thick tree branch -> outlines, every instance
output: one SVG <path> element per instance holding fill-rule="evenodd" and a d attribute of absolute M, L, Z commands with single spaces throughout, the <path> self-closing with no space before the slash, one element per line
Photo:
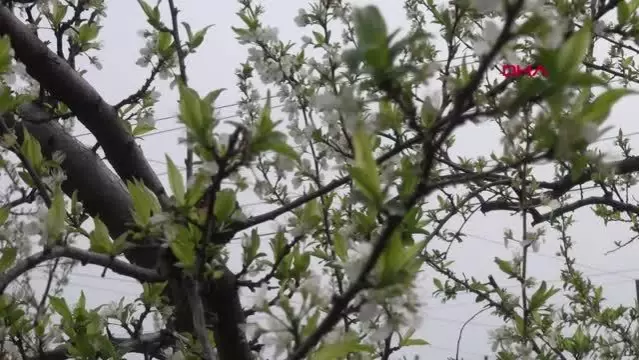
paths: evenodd
<path fill-rule="evenodd" d="M 50 116 L 45 110 L 35 104 L 25 104 L 19 110 L 21 117 L 31 121 L 17 122 L 10 116 L 5 114 L 4 119 L 10 128 L 14 128 L 19 142 L 23 138 L 22 133 L 24 128 L 41 143 L 43 154 L 49 159 L 56 150 L 64 154 L 65 158 L 61 165 L 67 177 L 61 186 L 69 197 L 74 191 L 78 192 L 78 199 L 92 216 L 99 216 L 109 230 L 111 237 L 115 238 L 128 230 L 127 224 L 133 223 L 131 212 L 132 201 L 121 181 L 93 152 L 70 135 L 56 122 L 38 122 L 37 120 Z M 218 317 L 217 330 L 224 333 L 225 342 L 218 342 L 218 354 L 224 348 L 226 353 L 235 354 L 225 359 L 250 359 L 250 350 L 239 325 L 245 323 L 245 318 L 234 281 L 236 276 L 226 268 L 222 268 L 226 276 L 206 284 L 204 305 L 208 316 L 222 312 Z M 159 255 L 158 247 L 138 246 L 127 250 L 125 254 L 132 263 L 148 268 L 155 268 Z M 183 320 L 179 331 L 189 331 L 191 314 L 188 306 L 177 306 L 178 316 Z M 171 293 L 171 301 L 175 304 L 188 304 L 178 282 L 175 286 L 176 291 Z"/>
<path fill-rule="evenodd" d="M 125 181 L 137 179 L 143 181 L 146 186 L 157 195 L 161 203 L 166 207 L 168 203 L 164 188 L 132 136 L 127 131 L 113 106 L 107 104 L 93 87 L 65 61 L 49 50 L 47 46 L 34 35 L 27 26 L 14 16 L 8 8 L 0 5 L 0 35 L 9 35 L 16 56 L 25 66 L 28 73 L 56 98 L 66 104 L 82 123 L 96 138 L 103 148 L 107 159 L 121 179 Z M 219 329 L 239 336 L 217 345 L 219 353 L 235 353 L 230 359 L 250 359 L 250 350 L 244 334 L 235 331 L 246 321 L 237 294 L 237 287 L 233 284 L 215 284 L 229 279 L 225 276 L 202 286 L 212 289 L 219 288 L 226 289 L 232 293 L 218 291 L 209 294 L 205 306 L 208 314 L 216 314 L 220 319 L 234 319 L 240 323 L 226 323 L 219 321 Z M 121 235 L 124 226 L 132 221 L 129 194 L 118 180 L 119 193 L 115 194 L 100 189 L 94 196 L 107 198 L 117 197 L 124 198 L 125 209 L 121 209 L 122 204 L 105 204 L 109 209 L 101 208 L 93 209 L 111 213 L 116 209 L 120 211 L 121 222 L 105 223 L 111 232 Z M 140 266 L 153 267 L 158 261 L 162 261 L 164 269 L 173 265 L 165 263 L 170 257 L 159 259 L 159 252 L 147 250 L 126 254 L 132 262 Z M 167 288 L 173 288 L 171 301 L 175 304 L 185 304 L 184 295 L 180 289 L 179 278 L 174 277 Z M 190 318 L 189 306 L 179 306 L 177 317 Z M 88 180 L 85 173 L 82 177 L 76 178 L 77 182 L 93 182 Z M 193 331 L 192 324 L 184 323 L 185 328 L 179 331 Z M 99 164 L 99 159 L 94 157 L 88 161 Z M 82 160 L 74 166 L 88 166 Z M 228 317 L 229 308 L 237 313 Z M 223 305 L 213 309 L 213 304 Z M 108 214 L 114 218 L 117 214 Z M 231 272 L 227 268 L 223 272 Z"/>
<path fill-rule="evenodd" d="M 48 91 L 57 99 L 66 104 L 79 120 L 96 138 L 104 150 L 108 160 L 123 180 L 143 179 L 147 187 L 161 197 L 166 194 L 158 177 L 148 176 L 153 171 L 133 137 L 129 134 L 113 106 L 107 104 L 94 88 L 63 59 L 54 53 L 30 30 L 28 26 L 15 17 L 7 7 L 0 5 L 0 35 L 9 35 L 16 58 L 24 64 L 29 75 L 39 82 L 42 87 Z"/>

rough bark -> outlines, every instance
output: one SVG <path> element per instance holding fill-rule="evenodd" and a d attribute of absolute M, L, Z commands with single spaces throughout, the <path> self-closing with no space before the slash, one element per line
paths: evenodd
<path fill-rule="evenodd" d="M 63 60 L 56 55 L 4 6 L 0 5 L 0 35 L 9 35 L 17 59 L 24 63 L 28 73 L 55 98 L 67 105 L 80 121 L 95 137 L 105 151 L 106 158 L 113 167 L 118 176 L 112 173 L 98 157 L 62 129 L 56 122 L 36 123 L 50 115 L 32 103 L 20 109 L 25 122 L 13 123 L 19 128 L 23 125 L 41 144 L 46 157 L 57 150 L 67 155 L 63 165 L 67 178 L 62 189 L 68 194 L 78 190 L 78 197 L 92 215 L 99 215 L 114 238 L 123 233 L 132 221 L 130 210 L 132 202 L 122 181 L 138 179 L 144 182 L 147 187 L 155 193 L 163 204 L 167 203 L 166 192 L 133 137 L 128 133 L 114 108 L 105 102 L 95 89 Z M 207 323 L 214 326 L 217 350 L 222 360 L 228 359 L 239 360 L 252 358 L 245 336 L 239 329 L 245 320 L 235 283 L 235 275 L 226 267 L 223 277 L 217 280 L 209 280 L 201 285 L 204 290 L 201 294 L 207 316 Z M 177 307 L 176 317 L 179 321 L 177 330 L 193 332 L 191 313 L 185 300 L 180 276 L 174 276 L 169 283 L 169 295 L 171 303 Z M 147 248 L 131 249 L 125 254 L 128 260 L 137 265 L 147 267 L 158 266 L 165 269 L 171 269 L 170 256 L 161 256 L 161 251 Z"/>

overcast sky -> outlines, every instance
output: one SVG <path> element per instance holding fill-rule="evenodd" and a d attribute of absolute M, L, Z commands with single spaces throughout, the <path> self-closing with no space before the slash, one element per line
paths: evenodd
<path fill-rule="evenodd" d="M 245 58 L 247 50 L 236 42 L 230 27 L 239 23 L 235 14 L 239 7 L 231 0 L 218 1 L 190 0 L 177 2 L 182 11 L 180 21 L 188 21 L 195 30 L 214 23 L 197 55 L 191 57 L 188 66 L 190 85 L 202 93 L 218 88 L 230 89 L 219 97 L 218 105 L 233 104 L 239 100 L 234 70 Z M 111 1 L 101 35 L 104 47 L 99 56 L 103 65 L 103 71 L 91 70 L 87 77 L 108 102 L 115 103 L 138 88 L 149 73 L 135 65 L 143 40 L 135 33 L 147 25 L 142 12 L 134 1 Z M 628 238 L 629 231 L 614 225 L 605 228 L 588 210 L 579 210 L 572 233 L 576 244 L 575 252 L 580 269 L 587 274 L 595 274 L 593 281 L 605 285 L 605 296 L 613 303 L 630 303 L 635 295 L 633 279 L 639 276 L 639 264 L 632 260 L 633 247 L 607 256 L 603 254 L 613 247 L 613 241 Z M 512 226 L 518 238 L 519 217 L 503 213 L 492 213 L 486 216 L 480 214 L 466 226 L 467 240 L 454 248 L 455 270 L 484 279 L 486 275 L 496 272 L 493 260 L 495 256 L 510 258 L 511 250 L 503 247 L 502 236 L 505 227 Z M 454 354 L 457 335 L 462 324 L 479 309 L 470 296 L 463 296 L 453 302 L 442 304 L 431 296 L 433 273 L 426 270 L 422 293 L 428 304 L 425 309 L 423 326 L 417 333 L 433 345 L 421 348 L 412 348 L 408 354 L 418 354 L 426 358 L 441 359 Z M 76 268 L 66 294 L 70 302 L 75 302 L 81 289 L 86 293 L 89 306 L 95 306 L 124 297 L 132 298 L 138 295 L 139 288 L 134 281 L 108 274 L 104 280 L 99 278 L 102 269 L 87 266 Z M 147 157 L 159 174 L 165 173 L 164 156 L 167 152 L 178 163 L 182 163 L 185 149 L 178 144 L 177 139 L 185 134 L 180 129 L 145 137 L 142 146 Z M 460 130 L 454 152 L 463 155 L 489 154 L 491 150 L 500 149 L 499 138 L 493 126 L 470 124 Z M 303 35 L 293 21 L 299 7 L 307 3 L 299 0 L 269 0 L 263 2 L 266 8 L 265 23 L 278 28 L 283 39 L 297 41 Z M 462 343 L 461 352 L 466 360 L 482 359 L 491 350 L 486 332 L 499 324 L 499 320 L 488 315 L 480 315 L 468 326 Z M 530 273 L 538 278 L 557 282 L 561 261 L 552 254 L 557 251 L 559 243 L 550 231 L 539 253 L 531 256 Z M 168 90 L 168 83 L 158 83 L 162 98 L 156 109 L 158 130 L 169 130 L 180 126 L 176 118 L 176 92 Z M 403 9 L 403 1 L 358 1 L 357 5 L 375 4 L 380 7 L 391 29 L 408 26 Z M 630 111 L 636 98 L 628 98 L 614 108 L 609 122 L 628 133 L 639 130 L 639 124 Z M 249 205 L 245 209 L 250 214 L 258 214 L 268 210 L 269 206 L 261 204 L 255 196 L 246 196 L 240 200 Z M 222 116 L 232 116 L 237 108 L 230 106 L 219 111 Z M 240 253 L 239 241 L 233 241 L 230 246 L 235 255 Z M 266 234 L 274 229 L 273 224 L 265 224 L 259 231 Z M 612 140 L 599 143 L 601 148 L 612 148 Z M 84 129 L 78 127 L 77 134 L 85 133 Z M 90 143 L 91 137 L 80 137 Z"/>

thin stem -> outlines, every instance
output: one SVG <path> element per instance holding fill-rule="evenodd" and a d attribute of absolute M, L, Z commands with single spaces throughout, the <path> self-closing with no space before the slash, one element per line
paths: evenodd
<path fill-rule="evenodd" d="M 188 86 L 188 80 L 186 72 L 185 59 L 186 55 L 183 50 L 179 32 L 178 19 L 178 10 L 174 3 L 174 0 L 168 0 L 168 5 L 169 3 L 172 24 L 171 33 L 173 38 L 180 74 L 180 79 L 184 86 Z M 187 181 L 193 176 L 193 151 L 187 144 L 187 151 L 185 163 Z M 187 132 L 187 139 L 189 136 Z"/>

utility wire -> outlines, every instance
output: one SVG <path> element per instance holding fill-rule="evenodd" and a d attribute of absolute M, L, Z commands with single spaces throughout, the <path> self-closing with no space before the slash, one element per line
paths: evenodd
<path fill-rule="evenodd" d="M 143 138 L 147 137 L 180 130 L 185 128 L 185 126 L 180 126 L 174 128 L 152 132 L 138 136 L 138 138 Z M 241 105 L 244 102 L 242 101 L 232 103 L 213 107 L 213 111 L 221 110 L 221 109 L 233 107 Z M 153 119 L 155 123 L 171 119 L 175 119 L 179 117 L 179 114 L 175 114 Z M 235 114 L 233 115 L 217 118 L 218 121 L 233 118 L 239 117 L 239 115 Z M 91 131 L 79 134 L 72 136 L 76 138 L 92 135 Z M 450 60 L 455 60 L 464 59 L 470 57 L 474 57 L 474 55 L 466 55 L 462 56 L 454 57 Z M 440 59 L 437 60 L 432 61 L 438 63 L 443 63 L 448 61 L 448 59 Z M 466 65 L 474 64 L 479 62 L 478 59 L 470 62 L 466 63 Z M 268 97 L 264 97 L 257 99 L 259 101 L 268 100 Z M 270 107 L 272 108 L 278 108 L 283 106 L 283 104 L 276 105 Z M 451 66 L 451 68 L 456 68 L 462 66 L 462 64 Z"/>

